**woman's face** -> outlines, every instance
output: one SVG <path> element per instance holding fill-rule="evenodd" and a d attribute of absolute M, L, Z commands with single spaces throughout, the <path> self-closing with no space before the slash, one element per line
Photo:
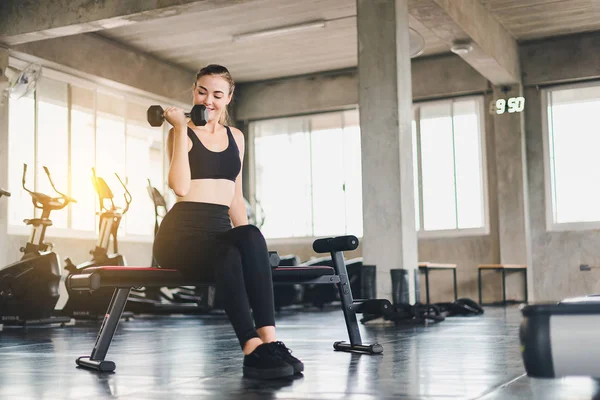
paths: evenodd
<path fill-rule="evenodd" d="M 221 115 L 224 111 L 231 100 L 231 97 L 229 83 L 222 77 L 214 75 L 206 75 L 199 78 L 196 83 L 194 90 L 193 101 L 193 105 L 202 104 L 206 106 L 208 113 L 208 119 L 218 121 Z"/>

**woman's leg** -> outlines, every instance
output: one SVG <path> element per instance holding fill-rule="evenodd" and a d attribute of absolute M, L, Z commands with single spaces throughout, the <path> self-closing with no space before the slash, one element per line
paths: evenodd
<path fill-rule="evenodd" d="M 276 340 L 275 332 L 274 301 L 272 275 L 267 246 L 264 237 L 258 228 L 252 225 L 246 225 L 234 228 L 225 234 L 225 240 L 237 248 L 241 257 L 241 261 L 245 286 L 249 303 L 253 311 L 254 320 L 258 336 L 266 343 Z"/>
<path fill-rule="evenodd" d="M 255 329 L 244 281 L 244 277 L 240 252 L 236 247 L 214 236 L 190 235 L 181 235 L 177 240 L 169 240 L 155 241 L 154 250 L 155 257 L 161 266 L 178 269 L 191 281 L 216 283 L 218 296 L 223 299 L 224 308 L 231 322 L 244 354 L 250 354 L 262 341 Z"/>
<path fill-rule="evenodd" d="M 276 339 L 275 326 L 264 326 L 260 328 L 257 328 L 257 332 L 262 342 L 267 343 L 271 342 L 276 341 Z"/>
<path fill-rule="evenodd" d="M 238 248 L 240 253 L 245 285 L 249 303 L 252 308 L 257 332 L 261 340 L 285 361 L 293 367 L 295 374 L 305 370 L 302 362 L 291 354 L 291 350 L 286 347 L 284 343 L 276 340 L 274 312 L 274 299 L 271 266 L 269 262 L 268 249 L 263 235 L 257 227 L 250 225 L 237 227 L 227 232 L 225 240 Z"/>
<path fill-rule="evenodd" d="M 247 289 L 245 285 L 241 256 L 239 251 L 236 246 L 224 243 L 220 255 L 215 261 L 215 279 L 219 298 L 222 299 L 223 305 L 233 327 L 240 344 L 245 354 L 251 353 L 258 345 L 262 343 L 256 330 L 254 324 L 251 311 L 251 306 L 248 300 Z"/>
<path fill-rule="evenodd" d="M 254 326 L 242 264 L 242 257 L 237 247 L 224 242 L 224 248 L 223 255 L 220 259 L 215 272 L 218 292 L 223 301 L 224 308 L 236 333 L 244 354 L 244 376 L 260 379 L 271 379 L 290 376 L 296 372 L 295 367 L 286 361 L 281 355 L 281 350 L 272 343 L 263 343 Z"/>
<path fill-rule="evenodd" d="M 216 282 L 218 295 L 222 298 L 224 307 L 245 355 L 243 369 L 245 376 L 261 379 L 268 379 L 291 376 L 295 371 L 291 365 L 284 361 L 272 345 L 263 343 L 255 329 L 246 287 L 242 257 L 238 247 L 221 239 L 221 234 L 213 234 L 229 228 L 229 217 L 224 213 L 221 222 L 215 223 L 214 212 L 211 207 L 189 203 L 178 203 L 165 218 L 154 243 L 153 254 L 157 262 L 163 267 L 178 269 L 193 282 Z M 227 222 L 227 227 L 221 225 L 223 221 Z M 222 212 L 218 208 L 215 212 Z"/>

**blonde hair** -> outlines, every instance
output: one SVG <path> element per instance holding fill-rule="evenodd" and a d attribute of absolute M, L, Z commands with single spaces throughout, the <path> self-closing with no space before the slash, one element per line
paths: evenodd
<path fill-rule="evenodd" d="M 233 94 L 235 87 L 235 83 L 230 73 L 227 68 L 221 65 L 215 64 L 210 64 L 200 69 L 196 76 L 196 81 L 193 85 L 197 85 L 197 81 L 202 77 L 208 75 L 213 75 L 220 76 L 228 82 L 229 86 L 229 95 Z M 227 106 L 220 118 L 219 123 L 223 125 L 226 125 L 230 123 L 230 119 Z"/>

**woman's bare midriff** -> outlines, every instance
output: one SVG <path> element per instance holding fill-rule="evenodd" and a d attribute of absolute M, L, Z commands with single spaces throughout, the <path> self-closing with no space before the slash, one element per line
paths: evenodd
<path fill-rule="evenodd" d="M 224 205 L 230 207 L 235 191 L 235 182 L 224 179 L 198 179 L 191 181 L 190 188 L 186 196 L 181 197 L 177 197 L 177 201 L 196 202 L 210 203 Z"/>

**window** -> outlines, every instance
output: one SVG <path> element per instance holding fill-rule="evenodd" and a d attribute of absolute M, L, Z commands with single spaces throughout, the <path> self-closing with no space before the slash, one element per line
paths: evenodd
<path fill-rule="evenodd" d="M 545 154 L 548 182 L 547 181 L 548 222 L 551 229 L 597 228 L 600 224 L 600 183 L 600 171 L 597 165 L 597 156 L 600 149 L 600 139 L 597 128 L 599 120 L 598 113 L 600 106 L 600 85 L 573 85 L 564 87 L 545 90 L 543 94 L 546 104 L 545 108 L 547 125 L 544 143 L 546 148 Z"/>
<path fill-rule="evenodd" d="M 362 237 L 362 181 L 360 124 L 358 110 L 352 110 L 299 117 L 260 121 L 251 124 L 251 131 L 254 138 L 255 155 L 254 166 L 256 197 L 266 215 L 263 232 L 268 238 L 281 238 L 353 234 Z M 422 237 L 450 234 L 488 234 L 488 227 L 483 121 L 483 97 L 466 97 L 452 100 L 419 103 L 414 106 L 415 118 L 412 123 L 414 166 L 416 228 Z"/>
<path fill-rule="evenodd" d="M 343 170 L 345 174 L 344 188 L 345 194 L 345 229 L 348 234 L 353 234 L 360 237 L 363 232 L 362 203 L 362 174 L 361 141 L 359 115 L 358 111 L 345 111 L 342 116 L 343 118 L 343 155 L 344 157 Z"/>
<path fill-rule="evenodd" d="M 77 230 L 94 231 L 96 223 L 95 215 L 96 205 L 96 195 L 92 186 L 92 169 L 95 165 L 95 90 L 70 85 L 71 95 L 71 137 L 70 146 L 71 164 L 79 167 L 71 169 L 71 190 L 72 196 L 78 202 L 69 206 L 71 210 L 71 227 Z"/>
<path fill-rule="evenodd" d="M 69 132 L 68 87 L 66 83 L 47 78 L 40 80 L 37 89 L 36 97 L 37 109 L 37 120 L 38 124 L 37 131 L 36 162 L 31 168 L 37 175 L 35 190 L 53 196 L 59 196 L 54 191 L 46 174 L 43 169 L 43 165 L 47 167 L 51 175 L 52 180 L 57 190 L 63 193 L 67 193 L 69 176 L 68 171 L 69 166 L 68 151 L 57 151 L 57 149 L 69 149 Z M 50 217 L 55 228 L 68 228 L 68 213 L 64 210 L 51 212 Z M 41 209 L 36 209 L 37 218 L 41 216 Z"/>
<path fill-rule="evenodd" d="M 483 99 L 478 97 L 415 104 L 415 120 L 413 127 L 415 170 L 415 186 L 417 220 L 417 230 L 422 233 L 457 232 L 477 234 L 487 233 L 487 201 L 485 180 L 484 137 L 482 122 Z"/>
<path fill-rule="evenodd" d="M 126 152 L 125 145 L 125 100 L 123 96 L 115 96 L 99 92 L 97 96 L 96 127 L 96 172 L 99 177 L 103 177 L 111 187 L 117 189 L 112 183 L 115 172 L 123 179 L 125 179 L 126 169 L 126 165 L 125 156 Z M 116 196 L 117 190 L 114 191 Z"/>
<path fill-rule="evenodd" d="M 163 102 L 175 103 L 166 99 L 146 98 L 110 89 L 88 81 L 45 68 L 34 94 L 17 99 L 9 98 L 9 190 L 13 193 L 9 200 L 9 225 L 19 233 L 26 230 L 22 219 L 34 217 L 30 195 L 20 189 L 24 162 L 28 164 L 28 188 L 55 196 L 42 167 L 47 165 L 57 189 L 78 200 L 66 209 L 51 213 L 53 236 L 63 230 L 63 235 L 81 235 L 70 231 L 87 232 L 93 237 L 97 229 L 97 197 L 92 184 L 92 168 L 96 168 L 97 175 L 105 179 L 113 191 L 116 205 L 124 204 L 123 190 L 115 176 L 115 171 L 126 182 L 133 197 L 132 205 L 121 224 L 120 233 L 126 236 L 152 237 L 154 224 L 154 210 L 146 188 L 150 179 L 153 185 L 163 192 L 166 187 L 164 172 L 165 156 L 163 149 L 168 125 L 158 128 L 150 127 L 146 120 L 146 111 L 149 105 Z M 11 59 L 11 63 L 21 66 L 18 60 Z"/>
<path fill-rule="evenodd" d="M 254 122 L 251 128 L 254 138 L 256 186 L 256 199 L 260 204 L 266 216 L 262 228 L 265 237 L 276 238 L 312 236 L 312 222 L 313 218 L 312 209 L 310 157 L 310 135 L 306 120 L 299 118 Z"/>
<path fill-rule="evenodd" d="M 23 164 L 28 164 L 26 187 L 32 190 L 35 186 L 35 167 L 34 163 L 35 137 L 35 102 L 33 94 L 16 99 L 12 99 L 8 102 L 9 114 L 9 153 L 10 170 L 7 190 L 11 192 L 11 197 L 7 198 L 8 204 L 8 225 L 22 225 L 24 219 L 34 218 L 34 209 L 30 196 L 22 187 Z"/>
<path fill-rule="evenodd" d="M 414 196 L 415 208 L 415 216 L 416 228 L 417 232 L 421 230 L 420 211 L 420 190 L 421 185 L 419 179 L 419 164 L 418 149 L 417 128 L 417 124 L 414 118 L 411 125 L 412 129 L 412 137 L 413 169 Z"/>
<path fill-rule="evenodd" d="M 360 147 L 360 134 L 357 110 L 327 113 L 304 117 L 286 118 L 253 122 L 250 127 L 254 141 L 254 168 L 256 197 L 266 216 L 262 231 L 266 238 L 306 237 L 351 234 L 362 236 L 362 197 Z"/>
<path fill-rule="evenodd" d="M 163 173 L 162 128 L 152 127 L 147 123 L 146 114 L 148 106 L 132 102 L 127 102 L 126 151 L 126 162 L 128 189 L 132 197 L 132 205 L 126 216 L 126 229 L 129 234 L 147 235 L 153 232 L 154 226 L 154 207 L 147 190 L 148 180 L 162 189 Z M 135 200 L 135 207 L 132 206 Z"/>

